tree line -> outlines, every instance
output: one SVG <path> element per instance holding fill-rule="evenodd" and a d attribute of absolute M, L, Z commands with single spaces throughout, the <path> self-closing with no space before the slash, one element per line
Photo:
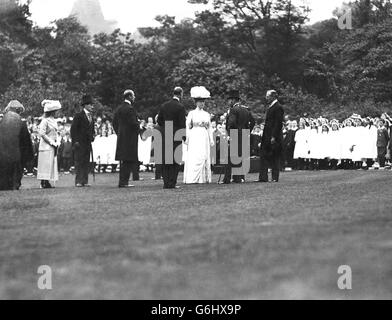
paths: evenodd
<path fill-rule="evenodd" d="M 354 112 L 371 116 L 391 110 L 392 86 L 392 5 L 389 0 L 359 0 L 351 2 L 336 10 L 333 18 L 311 25 L 307 24 L 310 11 L 306 6 L 295 5 L 291 0 L 190 0 L 188 2 L 209 4 L 206 10 L 196 13 L 195 18 L 179 21 L 168 15 L 157 16 L 159 27 L 139 28 L 143 41 L 135 41 L 134 35 L 117 30 L 110 34 L 90 35 L 86 27 L 73 17 L 56 20 L 48 27 L 40 27 L 32 24 L 29 3 L 20 3 L 11 10 L 0 12 L 0 96 L 1 110 L 10 99 L 19 99 L 25 106 L 29 115 L 42 114 L 40 103 L 43 99 L 61 99 L 64 114 L 73 114 L 78 107 L 81 94 L 91 93 L 97 101 L 97 113 L 109 117 L 121 100 L 122 90 L 132 88 L 137 94 L 136 108 L 143 117 L 154 116 L 162 103 L 169 98 L 173 86 L 182 86 L 187 93 L 192 86 L 205 85 L 213 95 L 208 107 L 216 115 L 226 111 L 225 94 L 230 89 L 240 89 L 245 102 L 258 117 L 262 117 L 265 106 L 264 95 L 267 89 L 277 89 L 288 114 L 294 116 L 310 115 L 342 118 Z M 338 18 L 349 9 L 352 13 L 352 30 L 341 30 L 338 26 Z M 187 96 L 184 103 L 188 109 L 192 107 L 192 100 Z"/>

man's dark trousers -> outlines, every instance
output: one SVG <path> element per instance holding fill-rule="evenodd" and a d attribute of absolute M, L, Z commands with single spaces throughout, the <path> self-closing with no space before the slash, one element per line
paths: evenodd
<path fill-rule="evenodd" d="M 231 178 L 233 178 L 233 182 L 235 183 L 239 183 L 243 180 L 245 180 L 245 175 L 234 175 L 232 174 L 233 170 L 233 167 L 235 171 L 240 170 L 238 169 L 242 167 L 242 160 L 240 164 L 233 164 L 230 152 L 231 154 L 231 148 L 229 144 L 228 151 L 228 162 L 224 167 L 224 171 L 225 177 L 224 175 L 223 183 L 228 184 L 231 182 Z M 242 142 L 239 149 L 239 155 L 237 156 L 238 158 L 242 158 Z M 237 159 L 237 163 L 239 159 Z"/>
<path fill-rule="evenodd" d="M 76 176 L 75 181 L 76 185 L 79 184 L 85 185 L 88 184 L 89 165 L 90 163 L 90 150 L 86 149 L 88 150 L 79 150 L 75 151 L 75 170 Z"/>
<path fill-rule="evenodd" d="M 180 170 L 180 166 L 179 165 L 175 163 L 176 164 L 167 164 L 162 166 L 162 174 L 164 182 L 164 188 L 175 188 L 177 183 L 178 174 Z"/>
<path fill-rule="evenodd" d="M 268 182 L 268 168 L 271 167 L 272 169 L 272 180 L 277 182 L 279 181 L 280 171 L 280 160 L 281 156 L 279 152 L 274 152 L 271 154 L 267 154 L 267 150 L 262 150 L 261 152 L 260 163 L 260 170 L 259 181 L 266 182 Z"/>
<path fill-rule="evenodd" d="M 156 164 L 155 167 L 155 180 L 159 180 L 162 179 L 162 171 L 163 165 L 160 164 Z"/>
<path fill-rule="evenodd" d="M 129 183 L 131 172 L 132 172 L 134 182 L 135 181 L 139 180 L 139 164 L 138 162 L 130 161 L 121 161 L 120 168 L 120 172 L 119 177 L 120 175 L 119 185 L 122 186 L 127 186 Z"/>

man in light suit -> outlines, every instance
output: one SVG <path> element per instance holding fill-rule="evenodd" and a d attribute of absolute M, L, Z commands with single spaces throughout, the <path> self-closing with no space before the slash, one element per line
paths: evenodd
<path fill-rule="evenodd" d="M 282 130 L 284 118 L 284 110 L 278 100 L 278 96 L 276 90 L 269 90 L 266 95 L 266 98 L 268 106 L 266 113 L 265 124 L 261 144 L 262 145 L 260 161 L 260 172 L 258 182 L 268 182 L 268 167 L 272 167 L 272 182 L 279 182 L 280 166 L 280 162 L 282 151 L 283 134 Z"/>

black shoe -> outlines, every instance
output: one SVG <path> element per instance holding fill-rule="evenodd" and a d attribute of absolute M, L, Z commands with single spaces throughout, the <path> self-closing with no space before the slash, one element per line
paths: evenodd
<path fill-rule="evenodd" d="M 268 183 L 268 180 L 263 180 L 257 179 L 259 180 L 254 180 L 255 183 Z"/>
<path fill-rule="evenodd" d="M 43 189 L 49 189 L 53 188 L 51 184 L 50 185 L 49 181 L 44 181 L 46 180 L 42 181 L 41 180 L 41 184 L 40 188 Z"/>
<path fill-rule="evenodd" d="M 128 184 L 129 185 L 119 185 L 119 188 L 133 188 L 136 186 L 132 185 Z"/>

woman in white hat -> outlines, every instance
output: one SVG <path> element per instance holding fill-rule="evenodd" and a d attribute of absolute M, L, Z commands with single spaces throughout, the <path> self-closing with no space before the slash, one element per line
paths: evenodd
<path fill-rule="evenodd" d="M 184 179 L 184 184 L 193 184 L 210 183 L 212 175 L 211 172 L 211 159 L 210 155 L 212 146 L 214 145 L 211 127 L 211 115 L 204 110 L 205 106 L 205 101 L 210 98 L 210 92 L 204 87 L 195 87 L 191 89 L 191 97 L 195 100 L 196 108 L 189 113 L 186 122 L 186 130 L 187 140 L 186 138 L 187 150 L 185 156 Z"/>
<path fill-rule="evenodd" d="M 61 109 L 61 105 L 59 101 L 45 100 L 41 103 L 44 109 L 44 116 L 39 127 L 39 132 L 40 140 L 38 160 L 38 168 L 37 179 L 41 181 L 41 189 L 53 188 L 49 181 L 54 182 L 58 180 L 58 173 L 57 150 L 60 145 L 60 141 L 57 122 L 55 118 L 57 111 Z"/>

